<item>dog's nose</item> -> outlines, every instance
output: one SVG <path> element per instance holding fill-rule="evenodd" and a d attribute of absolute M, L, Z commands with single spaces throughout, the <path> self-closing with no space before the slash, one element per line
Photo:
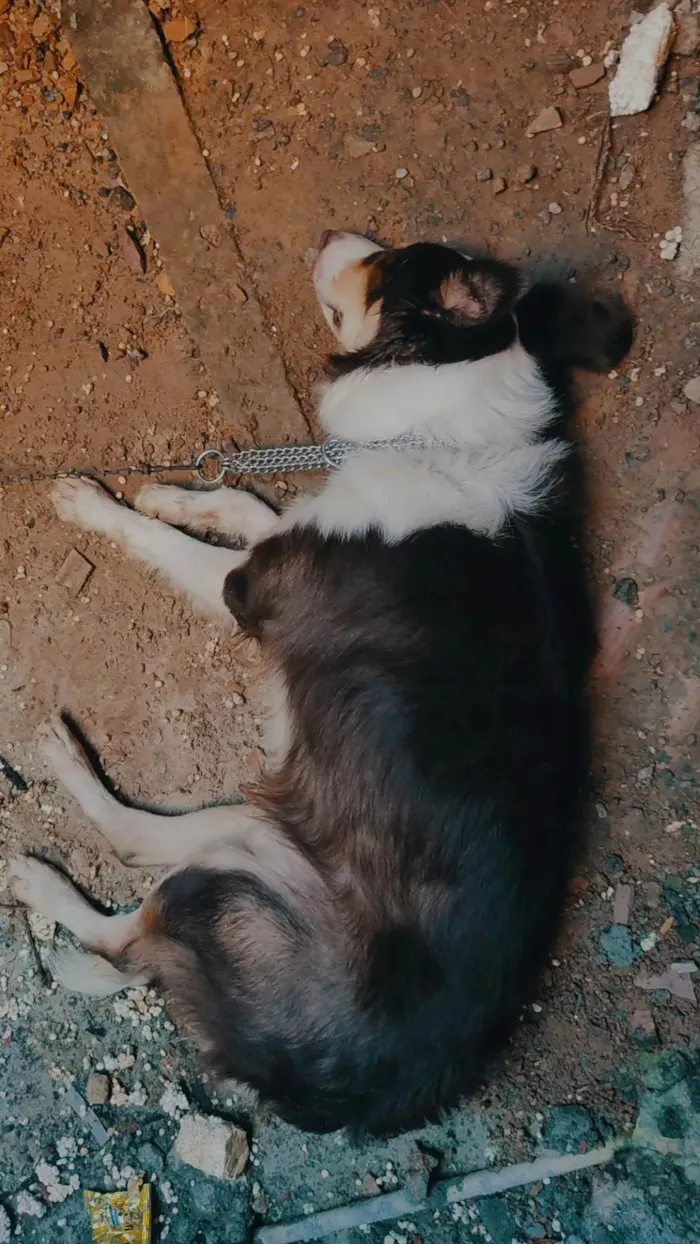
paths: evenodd
<path fill-rule="evenodd" d="M 319 247 L 319 251 L 324 249 L 334 237 L 338 236 L 339 232 L 338 230 L 329 229 L 322 232 L 320 240 Z"/>

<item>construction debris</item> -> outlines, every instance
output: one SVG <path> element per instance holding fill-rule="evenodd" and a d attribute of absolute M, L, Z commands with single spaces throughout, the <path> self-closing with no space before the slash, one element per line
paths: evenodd
<path fill-rule="evenodd" d="M 660 75 L 670 50 L 675 28 L 671 11 L 666 3 L 661 3 L 632 27 L 621 48 L 618 70 L 609 87 L 610 113 L 612 117 L 636 114 L 647 110 L 652 102 Z"/>
<path fill-rule="evenodd" d="M 615 1142 L 588 1152 L 546 1157 L 496 1170 L 487 1169 L 470 1174 L 463 1178 L 440 1180 L 426 1200 L 417 1202 L 406 1191 L 397 1191 L 312 1215 L 300 1221 L 260 1228 L 254 1235 L 254 1244 L 293 1244 L 325 1238 L 335 1233 L 394 1218 L 402 1214 L 415 1214 L 425 1209 L 458 1204 L 480 1197 L 485 1197 L 573 1172 L 605 1164 L 611 1161 L 620 1146 Z"/>
<path fill-rule="evenodd" d="M 250 1156 L 247 1138 L 243 1130 L 219 1118 L 192 1114 L 182 1118 L 179 1132 L 174 1144 L 174 1153 L 182 1161 L 208 1175 L 223 1179 L 237 1179 L 242 1175 Z"/>
<path fill-rule="evenodd" d="M 646 991 L 666 990 L 674 997 L 694 1003 L 696 1002 L 696 994 L 691 976 L 699 970 L 694 962 L 673 963 L 665 972 L 654 976 L 641 976 L 636 979 L 635 983 L 642 989 Z"/>
<path fill-rule="evenodd" d="M 613 923 L 616 925 L 628 925 L 631 913 L 634 896 L 634 886 L 630 884 L 621 884 L 617 886 L 614 899 L 613 912 Z"/>

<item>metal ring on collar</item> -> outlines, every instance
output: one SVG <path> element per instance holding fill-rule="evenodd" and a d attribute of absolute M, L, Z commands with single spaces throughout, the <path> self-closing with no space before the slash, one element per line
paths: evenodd
<path fill-rule="evenodd" d="M 198 455 L 195 462 L 195 468 L 201 481 L 208 484 L 220 484 L 224 479 L 227 473 L 226 458 L 221 451 L 214 449 L 207 449 Z M 212 468 L 218 469 L 218 473 L 214 476 L 209 475 L 206 471 L 207 462 Z"/>

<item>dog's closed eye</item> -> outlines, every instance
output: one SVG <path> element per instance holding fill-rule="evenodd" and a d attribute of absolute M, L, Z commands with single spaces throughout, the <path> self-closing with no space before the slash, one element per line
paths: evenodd
<path fill-rule="evenodd" d="M 337 308 L 332 308 L 332 318 L 333 326 L 338 332 L 341 328 L 343 323 L 343 313 Z"/>

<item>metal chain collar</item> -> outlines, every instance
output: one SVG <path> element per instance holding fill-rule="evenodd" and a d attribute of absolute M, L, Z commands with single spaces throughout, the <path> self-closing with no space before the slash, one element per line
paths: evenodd
<path fill-rule="evenodd" d="M 320 444 L 301 446 L 285 446 L 239 451 L 226 456 L 221 450 L 210 449 L 203 451 L 196 460 L 195 469 L 201 481 L 210 484 L 220 484 L 227 474 L 242 476 L 259 476 L 276 473 L 286 473 L 340 468 L 353 452 L 369 449 L 374 450 L 404 448 L 417 450 L 427 448 L 431 442 L 414 434 L 406 434 L 392 439 L 362 442 L 331 438 Z"/>
<path fill-rule="evenodd" d="M 340 468 L 351 454 L 363 450 L 401 449 L 418 450 L 431 448 L 435 443 L 415 434 L 410 433 L 390 439 L 360 442 L 331 438 L 320 444 L 300 446 L 284 446 L 238 451 L 228 454 L 216 449 L 208 449 L 199 454 L 194 462 L 153 464 L 143 463 L 106 468 L 85 467 L 41 472 L 21 472 L 7 476 L 0 469 L 0 488 L 14 484 L 52 481 L 58 478 L 75 477 L 103 478 L 113 476 L 150 475 L 166 472 L 189 470 L 195 472 L 200 481 L 209 485 L 220 485 L 227 475 L 246 476 L 262 476 L 271 474 L 334 469 Z"/>

